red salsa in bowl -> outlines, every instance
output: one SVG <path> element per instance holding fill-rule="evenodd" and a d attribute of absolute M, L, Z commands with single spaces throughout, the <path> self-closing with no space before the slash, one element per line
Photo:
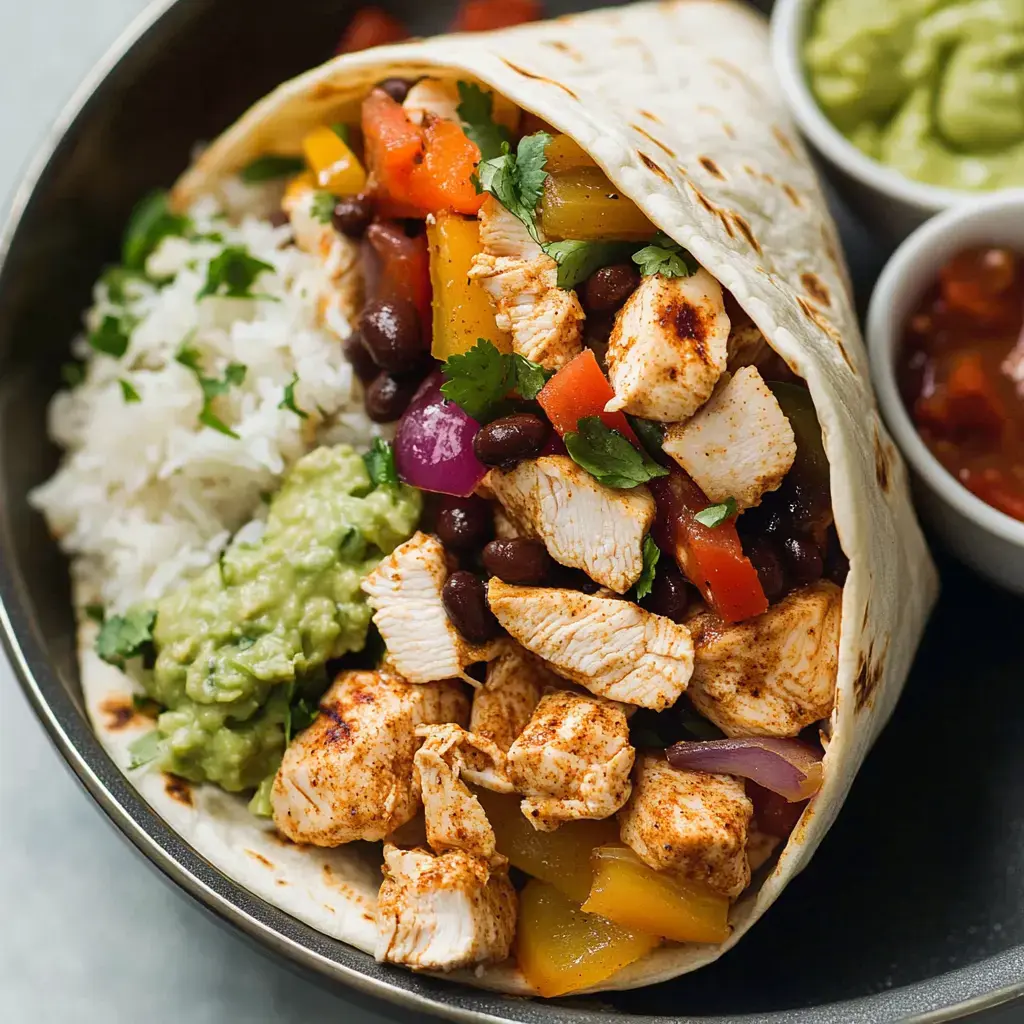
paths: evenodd
<path fill-rule="evenodd" d="M 1007 248 L 981 247 L 963 251 L 941 266 L 937 280 L 923 295 L 904 325 L 897 371 L 902 398 L 923 441 L 940 463 L 970 491 L 997 510 L 1024 522 L 1024 257 Z"/>

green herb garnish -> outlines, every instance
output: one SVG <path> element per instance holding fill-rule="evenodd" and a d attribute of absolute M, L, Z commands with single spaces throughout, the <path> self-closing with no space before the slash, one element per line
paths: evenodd
<path fill-rule="evenodd" d="M 147 259 L 167 236 L 185 236 L 192 229 L 192 222 L 188 217 L 173 213 L 170 208 L 168 194 L 164 191 L 155 191 L 138 203 L 132 212 L 122 245 L 122 264 L 129 270 L 144 272 Z"/>
<path fill-rule="evenodd" d="M 510 132 L 506 127 L 498 124 L 493 120 L 493 94 L 485 91 L 474 83 L 459 81 L 457 86 L 460 102 L 456 109 L 466 135 L 478 148 L 484 161 L 502 157 L 503 145 L 508 145 L 511 140 Z"/>
<path fill-rule="evenodd" d="M 372 483 L 376 487 L 384 485 L 397 485 L 399 481 L 393 447 L 390 442 L 378 437 L 373 442 L 369 450 L 362 456 Z"/>
<path fill-rule="evenodd" d="M 122 378 L 118 380 L 124 401 L 127 404 L 137 403 L 141 402 L 141 396 L 134 386 L 126 379 Z"/>
<path fill-rule="evenodd" d="M 285 741 L 287 746 L 293 736 L 313 723 L 320 713 L 317 703 L 301 697 L 296 703 L 290 705 L 285 723 Z"/>
<path fill-rule="evenodd" d="M 490 412 L 513 390 L 526 400 L 533 401 L 554 372 L 515 353 L 501 353 L 491 342 L 481 338 L 473 348 L 461 354 L 452 355 L 441 367 L 445 381 L 440 390 L 445 398 L 455 403 L 474 419 L 485 420 Z"/>
<path fill-rule="evenodd" d="M 660 275 L 669 278 L 690 276 L 699 270 L 699 265 L 689 253 L 664 233 L 659 233 L 648 246 L 642 248 L 633 255 L 632 261 L 639 266 L 642 276 Z"/>
<path fill-rule="evenodd" d="M 153 635 L 152 631 L 156 618 L 156 613 L 153 609 L 137 608 L 128 611 L 124 616 L 112 616 L 106 619 L 96 638 L 95 651 L 102 660 L 122 668 L 125 660 L 148 653 L 152 649 Z"/>
<path fill-rule="evenodd" d="M 656 567 L 661 555 L 661 551 L 653 539 L 649 535 L 644 538 L 642 553 L 642 559 L 643 565 L 642 572 L 634 588 L 633 599 L 638 601 L 648 596 L 651 592 L 656 573 Z"/>
<path fill-rule="evenodd" d="M 102 604 L 92 603 L 85 606 L 83 610 L 87 618 L 101 626 L 105 620 L 105 609 Z"/>
<path fill-rule="evenodd" d="M 334 195 L 330 192 L 321 190 L 314 193 L 311 205 L 311 215 L 314 219 L 323 224 L 331 224 L 337 201 Z"/>
<path fill-rule="evenodd" d="M 293 175 L 302 172 L 306 166 L 305 160 L 301 157 L 269 154 L 259 157 L 243 168 L 239 175 L 242 180 L 248 184 L 257 184 Z"/>
<path fill-rule="evenodd" d="M 276 269 L 270 264 L 251 256 L 244 247 L 232 246 L 226 248 L 211 261 L 208 268 L 206 282 L 197 294 L 197 301 L 209 296 L 217 296 L 231 298 L 255 298 L 251 290 L 256 279 L 264 272 L 272 272 Z"/>
<path fill-rule="evenodd" d="M 113 305 L 123 305 L 128 299 L 126 288 L 132 282 L 141 282 L 148 281 L 144 273 L 122 266 L 110 266 L 105 269 L 100 279 L 101 284 L 106 288 L 108 299 Z"/>
<path fill-rule="evenodd" d="M 285 387 L 282 401 L 278 404 L 278 408 L 291 411 L 303 419 L 307 419 L 309 414 L 297 405 L 294 390 L 300 379 L 296 371 L 290 381 Z"/>
<path fill-rule="evenodd" d="M 735 516 L 737 509 L 736 499 L 730 496 L 724 502 L 706 507 L 695 514 L 694 519 L 706 527 L 715 528 Z"/>
<path fill-rule="evenodd" d="M 547 173 L 544 169 L 546 161 L 546 149 L 553 137 L 544 131 L 520 139 L 515 155 L 511 153 L 508 142 L 502 144 L 501 155 L 481 162 L 478 169 L 480 189 L 493 195 L 504 207 L 524 224 L 533 239 L 540 244 L 540 237 L 536 222 L 536 208 L 542 194 Z"/>
<path fill-rule="evenodd" d="M 214 399 L 224 394 L 233 386 L 243 384 L 247 371 L 246 365 L 232 362 L 228 365 L 222 378 L 212 378 L 205 375 L 202 369 L 199 350 L 189 345 L 184 345 L 176 355 L 176 361 L 190 369 L 196 377 L 203 394 L 203 405 L 198 418 L 201 424 L 236 439 L 240 436 L 224 423 L 214 412 L 212 407 Z"/>
<path fill-rule="evenodd" d="M 134 328 L 135 322 L 133 318 L 126 316 L 120 316 L 108 315 L 104 316 L 98 327 L 89 334 L 88 343 L 95 351 L 108 355 L 114 358 L 121 358 L 127 350 L 130 340 L 131 332 Z"/>
<path fill-rule="evenodd" d="M 62 381 L 68 389 L 73 389 L 80 385 L 85 380 L 86 374 L 86 369 L 85 364 L 77 361 L 71 361 L 63 363 L 60 370 Z"/>
<path fill-rule="evenodd" d="M 647 453 L 656 460 L 662 455 L 665 430 L 664 425 L 656 421 L 649 420 L 627 414 L 627 419 Z"/>
<path fill-rule="evenodd" d="M 576 240 L 566 240 L 542 244 L 543 251 L 558 263 L 557 282 L 558 287 L 565 290 L 576 288 L 600 268 L 629 259 L 635 250 L 635 246 L 630 243 L 614 242 L 595 242 Z"/>
<path fill-rule="evenodd" d="M 572 459 L 604 485 L 616 488 L 632 488 L 658 477 L 667 476 L 668 470 L 660 466 L 644 452 L 640 451 L 621 434 L 605 425 L 598 415 L 579 419 L 577 431 L 566 433 L 563 440 Z"/>

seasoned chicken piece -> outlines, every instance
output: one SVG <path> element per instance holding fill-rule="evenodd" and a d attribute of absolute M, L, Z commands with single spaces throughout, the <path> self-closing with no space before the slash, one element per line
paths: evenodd
<path fill-rule="evenodd" d="M 693 669 L 693 644 L 687 627 L 641 609 L 638 605 L 611 596 L 589 595 L 566 589 L 513 586 L 492 578 L 488 588 L 489 603 L 500 624 L 523 646 L 544 659 L 555 672 L 599 696 L 660 711 L 672 705 L 685 690 Z"/>
<path fill-rule="evenodd" d="M 444 547 L 436 537 L 418 531 L 411 539 L 398 547 L 363 580 L 362 588 L 375 612 L 373 619 L 387 647 L 389 665 L 409 682 L 418 683 L 460 677 L 474 685 L 479 685 L 464 672 L 467 665 L 491 659 L 497 651 L 494 645 L 473 645 L 464 640 L 450 621 L 442 603 L 442 589 L 449 573 Z"/>
<path fill-rule="evenodd" d="M 537 658 L 514 643 L 506 641 L 499 656 L 488 664 L 485 683 L 474 695 L 469 728 L 474 734 L 492 740 L 499 749 L 506 752 L 525 726 L 546 689 L 559 687 L 563 682 Z"/>
<path fill-rule="evenodd" d="M 688 879 L 701 882 L 733 899 L 749 885 L 750 871 L 746 850 L 748 829 L 754 808 L 745 793 L 743 782 L 731 776 L 689 771 L 674 768 L 660 757 L 641 755 L 633 772 L 633 791 L 629 802 L 619 815 L 621 839 L 647 864 L 654 869 L 672 871 Z"/>
<path fill-rule="evenodd" d="M 497 792 L 512 793 L 513 788 L 506 773 L 505 755 L 491 741 L 475 735 L 454 724 L 420 726 L 415 733 L 424 741 L 414 757 L 414 778 L 421 791 L 428 844 L 437 852 L 458 848 L 493 863 L 504 861 L 496 852 L 495 836 L 479 800 L 468 788 L 464 779 Z"/>
<path fill-rule="evenodd" d="M 469 703 L 458 685 L 449 682 L 415 686 L 385 672 L 351 671 L 340 674 L 321 700 L 317 719 L 294 738 L 285 753 L 270 793 L 275 826 L 294 842 L 331 847 L 357 840 L 380 840 L 408 821 L 419 811 L 420 795 L 413 778 L 413 756 L 420 742 L 414 731 L 422 723 L 466 721 Z"/>
<path fill-rule="evenodd" d="M 496 325 L 511 334 L 514 351 L 550 369 L 559 369 L 582 350 L 582 326 L 584 314 L 575 291 L 557 288 L 557 265 L 552 258 L 542 255 L 528 261 L 507 257 L 497 257 L 482 253 L 473 257 L 469 278 L 480 281 L 496 305 Z"/>
<path fill-rule="evenodd" d="M 488 476 L 492 490 L 521 534 L 543 541 L 550 555 L 562 564 L 583 570 L 596 582 L 618 593 L 625 593 L 640 577 L 643 567 L 642 546 L 644 537 L 652 525 L 656 510 L 654 500 L 646 486 L 625 490 L 606 487 L 566 455 L 553 455 L 521 462 L 512 470 L 493 469 Z"/>
<path fill-rule="evenodd" d="M 478 213 L 479 233 L 483 253 L 496 257 L 509 257 L 526 261 L 535 259 L 542 254 L 541 247 L 530 235 L 524 224 L 492 196 L 487 195 Z"/>
<path fill-rule="evenodd" d="M 729 736 L 796 736 L 804 727 L 830 716 L 834 703 L 840 631 L 842 590 L 831 582 L 823 581 L 794 591 L 761 615 L 729 626 L 710 611 L 688 621 L 695 640 L 695 668 L 688 693 L 696 709 Z"/>
<path fill-rule="evenodd" d="M 423 124 L 426 115 L 430 115 L 437 119 L 459 121 L 458 109 L 459 99 L 456 83 L 449 81 L 443 81 L 431 78 L 422 78 L 410 88 L 402 105 L 404 111 L 409 120 L 418 125 Z"/>
<path fill-rule="evenodd" d="M 456 849 L 437 856 L 420 848 L 404 850 L 387 843 L 384 848 L 384 879 L 378 895 L 377 916 L 378 937 L 375 952 L 377 961 L 403 964 L 417 970 L 450 970 L 475 964 L 499 962 L 508 958 L 514 936 L 517 911 L 517 896 L 504 867 L 493 868 L 483 859 Z"/>
<path fill-rule="evenodd" d="M 630 793 L 630 773 L 634 759 L 634 751 L 629 742 L 627 718 L 621 705 L 597 697 L 562 689 L 542 697 L 526 727 L 508 751 L 507 765 L 509 775 L 516 789 L 524 798 L 521 803 L 523 813 L 538 831 L 553 831 L 563 822 L 578 819 L 601 819 L 609 817 L 622 807 Z"/>
<path fill-rule="evenodd" d="M 774 395 L 765 383 L 757 369 L 751 366 L 740 369 L 691 420 L 668 427 L 662 447 L 694 480 L 712 502 L 723 502 L 732 496 L 741 510 L 758 505 L 765 493 L 777 489 L 793 464 L 796 453 L 795 433 Z"/>
<path fill-rule="evenodd" d="M 615 397 L 605 406 L 609 410 L 622 410 L 641 417 L 672 423 L 690 418 L 711 395 L 727 361 L 727 347 L 730 325 L 719 284 L 703 268 L 691 276 L 670 278 L 659 275 L 645 276 L 617 315 L 610 339 L 606 360 Z"/>

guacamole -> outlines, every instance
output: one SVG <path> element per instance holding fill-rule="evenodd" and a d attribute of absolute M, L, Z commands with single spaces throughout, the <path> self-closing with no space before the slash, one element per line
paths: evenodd
<path fill-rule="evenodd" d="M 269 506 L 265 530 L 257 541 L 234 540 L 217 564 L 157 603 L 152 631 L 153 668 L 142 673 L 142 684 L 151 698 L 166 709 L 158 716 L 157 729 L 143 744 L 162 769 L 196 781 L 210 781 L 232 792 L 256 786 L 277 769 L 297 702 L 311 706 L 326 686 L 325 662 L 363 647 L 372 615 L 359 588 L 362 579 L 384 556 L 413 533 L 421 508 L 419 493 L 396 482 L 373 483 L 365 460 L 346 446 L 318 449 L 297 462 Z"/>
<path fill-rule="evenodd" d="M 868 155 L 914 179 L 944 187 L 985 190 L 1024 185 L 1024 0 L 823 0 L 813 18 L 803 52 L 809 81 L 820 107 L 838 129 Z"/>

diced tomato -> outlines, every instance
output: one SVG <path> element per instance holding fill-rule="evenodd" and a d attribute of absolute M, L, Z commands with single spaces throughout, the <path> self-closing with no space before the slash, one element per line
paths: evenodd
<path fill-rule="evenodd" d="M 409 37 L 409 33 L 403 24 L 381 8 L 373 6 L 359 8 L 352 18 L 341 38 L 335 52 L 341 54 L 359 51 L 381 45 L 401 41 Z"/>
<path fill-rule="evenodd" d="M 1024 488 L 1014 485 L 1005 472 L 994 468 L 989 468 L 977 473 L 961 473 L 961 481 L 969 490 L 988 504 L 1012 517 L 1024 521 Z"/>
<path fill-rule="evenodd" d="M 542 8 L 539 0 L 462 0 L 453 25 L 453 31 L 478 32 L 510 27 L 537 20 L 542 16 Z"/>
<path fill-rule="evenodd" d="M 562 368 L 549 380 L 538 396 L 538 401 L 560 436 L 577 430 L 579 420 L 588 417 L 599 416 L 606 426 L 617 431 L 639 447 L 639 440 L 621 411 L 607 412 L 604 407 L 614 396 L 614 391 L 602 371 L 592 350 L 586 349 Z"/>
<path fill-rule="evenodd" d="M 967 315 L 977 322 L 1010 324 L 1019 316 L 1019 304 L 1014 288 L 1018 273 L 1018 257 L 1010 250 L 993 248 L 966 249 L 940 268 L 940 282 L 942 295 L 950 310 Z"/>
<path fill-rule="evenodd" d="M 659 514 L 654 536 L 662 549 L 672 551 L 681 569 L 717 614 L 727 622 L 737 622 L 767 611 L 768 603 L 755 568 L 744 553 L 734 521 L 726 521 L 715 527 L 707 527 L 695 519 L 696 513 L 712 504 L 694 482 L 682 471 L 674 469 L 669 476 L 650 481 L 649 486 L 657 502 Z"/>
<path fill-rule="evenodd" d="M 921 397 L 915 404 L 914 413 L 919 424 L 929 428 L 940 437 L 954 438 L 980 434 L 991 439 L 998 439 L 1007 424 L 1007 416 L 995 384 L 986 373 L 981 353 L 976 351 L 966 351 L 957 354 L 944 386 L 939 386 L 933 394 Z"/>
<path fill-rule="evenodd" d="M 429 345 L 432 328 L 432 311 L 428 245 L 425 234 L 414 238 L 406 235 L 399 224 L 385 222 L 373 223 L 367 230 L 366 240 L 380 258 L 380 271 L 373 298 L 391 299 L 398 298 L 413 302 L 419 314 L 424 341 Z"/>

